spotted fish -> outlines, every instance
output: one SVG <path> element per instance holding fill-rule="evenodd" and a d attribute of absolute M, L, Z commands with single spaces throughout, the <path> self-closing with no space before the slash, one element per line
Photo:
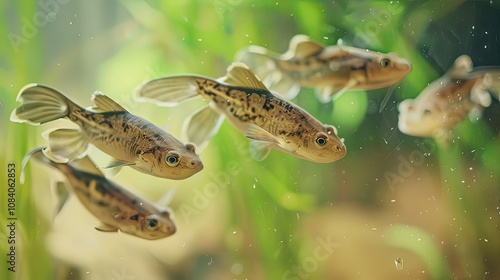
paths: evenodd
<path fill-rule="evenodd" d="M 472 68 L 472 62 L 469 56 L 463 55 L 458 57 L 447 73 L 427 86 L 415 99 L 408 99 L 401 102 L 399 106 L 399 112 L 398 127 L 400 131 L 408 135 L 424 137 L 432 137 L 441 142 L 446 142 L 453 127 L 462 121 L 468 116 L 472 119 L 476 119 L 480 116 L 482 109 L 491 105 L 491 93 L 498 97 L 498 93 L 500 93 L 500 67 L 480 67 Z"/>
<path fill-rule="evenodd" d="M 290 154 L 296 157 L 319 163 L 326 163 L 335 161 L 343 157 L 346 151 L 343 141 L 338 138 L 336 130 L 333 126 L 323 124 L 298 106 L 270 92 L 254 74 L 250 71 L 246 65 L 239 63 L 234 63 L 228 67 L 227 74 L 218 80 L 206 77 L 191 75 L 177 76 L 161 78 L 150 81 L 139 87 L 136 93 L 139 100 L 145 100 L 168 106 L 198 95 L 210 101 L 208 105 L 193 114 L 184 125 L 184 133 L 188 139 L 197 145 L 203 146 L 218 131 L 224 116 L 235 127 L 247 137 L 251 139 L 250 146 L 250 154 L 256 160 L 262 160 L 267 157 L 271 149 L 276 149 Z"/>
<path fill-rule="evenodd" d="M 24 167 L 29 159 L 33 158 L 42 163 L 58 170 L 64 174 L 72 188 L 74 193 L 85 207 L 89 211 L 103 223 L 95 229 L 108 232 L 114 232 L 119 231 L 145 239 L 150 240 L 154 240 L 164 238 L 170 236 L 176 232 L 176 227 L 168 210 L 156 206 L 147 200 L 106 179 L 99 169 L 97 169 L 95 164 L 86 156 L 67 163 L 59 163 L 52 160 L 43 153 L 44 147 L 35 149 L 27 154 L 23 160 L 22 166 Z"/>
<path fill-rule="evenodd" d="M 332 97 L 337 98 L 347 90 L 370 90 L 392 86 L 405 77 L 412 70 L 409 62 L 393 53 L 385 54 L 340 44 L 325 47 L 311 40 L 308 36 L 300 34 L 294 36 L 290 42 L 289 50 L 283 54 L 277 54 L 259 46 L 250 46 L 239 51 L 236 56 L 236 60 L 247 64 L 256 74 L 271 90 L 280 94 L 287 100 L 294 98 L 298 93 L 301 87 L 315 88 L 316 95 L 320 101 L 325 103 L 330 101 Z"/>
<path fill-rule="evenodd" d="M 195 151 L 195 146 L 189 143 L 184 144 L 163 130 L 144 119 L 129 113 L 125 109 L 105 95 L 99 92 L 94 93 L 92 97 L 94 105 L 90 110 L 82 108 L 54 89 L 45 86 L 34 84 L 30 84 L 22 88 L 17 99 L 22 104 L 12 112 L 11 120 L 15 122 L 24 122 L 35 125 L 66 117 L 75 123 L 79 125 L 79 129 L 58 129 L 46 133 L 49 141 L 49 147 L 47 152 L 54 160 L 62 162 L 83 157 L 86 153 L 89 142 L 114 158 L 108 167 L 117 168 L 128 166 L 145 173 L 159 177 L 179 180 L 187 178 L 200 171 L 204 166 Z"/>

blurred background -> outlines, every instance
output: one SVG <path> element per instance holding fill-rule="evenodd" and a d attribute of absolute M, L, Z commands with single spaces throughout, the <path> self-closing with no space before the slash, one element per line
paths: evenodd
<path fill-rule="evenodd" d="M 403 135 L 397 128 L 397 105 L 404 99 L 416 97 L 425 86 L 442 75 L 459 55 L 468 54 L 476 66 L 500 65 L 500 1 L 313 1 L 209 0 L 162 1 L 158 0 L 84 1 L 69 0 L 11 1 L 1 0 L 0 81 L 1 181 L 0 279 L 11 279 L 418 279 L 500 279 L 500 176 L 499 103 L 496 99 L 477 122 L 465 120 L 455 128 L 453 144 L 444 149 L 433 140 Z M 10 113 L 18 104 L 15 99 L 22 85 L 34 82 L 57 88 L 83 107 L 91 106 L 90 95 L 97 90 L 102 91 L 133 113 L 149 120 L 179 138 L 183 120 L 203 104 L 203 100 L 192 100 L 172 109 L 132 101 L 132 91 L 143 81 L 161 76 L 194 73 L 214 77 L 222 76 L 238 50 L 249 45 L 259 45 L 280 53 L 287 51 L 290 38 L 299 32 L 324 45 L 334 45 L 340 38 L 347 45 L 383 52 L 394 52 L 412 62 L 413 70 L 396 89 L 381 113 L 378 108 L 388 89 L 347 92 L 331 104 L 319 104 L 311 89 L 303 89 L 294 101 L 323 122 L 336 126 L 347 147 L 347 157 L 331 164 L 315 164 L 275 151 L 263 162 L 250 160 L 247 139 L 226 122 L 201 154 L 206 169 L 187 180 L 175 181 L 151 177 L 126 167 L 112 180 L 153 201 L 174 189 L 175 194 L 169 206 L 173 209 L 178 230 L 174 236 L 158 241 L 141 240 L 129 235 L 98 232 L 93 228 L 99 223 L 71 194 L 66 198 L 62 175 L 33 161 L 27 165 L 25 183 L 16 185 L 16 272 L 9 272 L 7 192 L 8 163 L 14 163 L 18 179 L 22 157 L 32 149 L 46 144 L 40 133 L 51 127 L 70 126 L 70 121 L 60 120 L 37 127 L 9 122 Z M 102 167 L 109 159 L 94 147 L 90 155 Z"/>

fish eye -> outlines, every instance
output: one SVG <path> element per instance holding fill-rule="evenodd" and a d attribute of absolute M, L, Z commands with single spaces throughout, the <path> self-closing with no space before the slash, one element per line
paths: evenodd
<path fill-rule="evenodd" d="M 379 63 L 380 63 L 380 66 L 384 68 L 389 66 L 390 64 L 390 60 L 386 58 L 382 58 L 384 59 L 381 59 Z"/>
<path fill-rule="evenodd" d="M 149 220 L 147 224 L 148 228 L 155 229 L 153 228 L 157 227 L 158 223 L 158 220 L 156 219 L 153 219 Z"/>
<path fill-rule="evenodd" d="M 328 139 L 328 135 L 322 132 L 320 132 L 316 134 L 315 142 L 317 146 L 318 147 L 322 147 L 326 145 Z"/>
<path fill-rule="evenodd" d="M 174 167 L 178 165 L 179 163 L 179 159 L 180 155 L 175 152 L 169 152 L 166 157 L 166 162 L 168 166 Z"/>
<path fill-rule="evenodd" d="M 317 143 L 322 146 L 325 144 L 326 144 L 326 138 L 322 137 L 318 137 L 316 140 L 316 144 Z"/>

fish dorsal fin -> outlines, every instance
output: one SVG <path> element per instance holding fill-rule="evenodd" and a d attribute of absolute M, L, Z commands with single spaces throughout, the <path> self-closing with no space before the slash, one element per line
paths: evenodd
<path fill-rule="evenodd" d="M 91 108 L 93 110 L 100 112 L 127 112 L 127 110 L 110 98 L 99 91 L 97 91 L 92 94 L 91 100 L 95 103 L 94 104 Z"/>
<path fill-rule="evenodd" d="M 449 74 L 450 78 L 454 79 L 458 79 L 463 78 L 469 73 L 472 71 L 473 64 L 471 58 L 467 55 L 460 55 L 455 61 L 452 67 L 449 71 Z"/>
<path fill-rule="evenodd" d="M 96 164 L 87 156 L 85 156 L 85 157 L 71 161 L 68 164 L 74 168 L 84 172 L 102 177 L 104 177 L 104 174 L 98 169 Z"/>
<path fill-rule="evenodd" d="M 251 88 L 256 89 L 268 90 L 266 87 L 253 72 L 249 69 L 247 65 L 239 62 L 234 62 L 229 66 L 227 70 L 227 74 L 219 80 L 229 85 L 236 86 Z"/>
<path fill-rule="evenodd" d="M 304 58 L 309 56 L 315 53 L 317 53 L 323 50 L 324 46 L 314 42 L 312 42 L 308 36 L 301 34 L 297 35 L 296 35 L 291 39 L 290 44 L 289 51 L 293 57 L 300 58 Z"/>

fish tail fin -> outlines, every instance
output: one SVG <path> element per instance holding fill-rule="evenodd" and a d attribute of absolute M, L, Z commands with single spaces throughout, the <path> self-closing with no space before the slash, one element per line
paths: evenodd
<path fill-rule="evenodd" d="M 33 125 L 37 125 L 65 117 L 69 115 L 72 107 L 80 107 L 71 101 L 58 91 L 49 87 L 36 84 L 28 84 L 21 89 L 17 98 L 17 101 L 21 102 L 21 105 L 14 110 L 11 115 L 10 120 L 14 122 L 25 122 Z"/>
<path fill-rule="evenodd" d="M 195 112 L 186 119 L 183 125 L 182 131 L 182 135 L 187 141 L 192 143 L 196 145 L 198 152 L 202 150 L 208 143 L 209 140 L 216 134 L 220 127 L 224 119 L 223 115 L 219 114 L 208 105 Z"/>
<path fill-rule="evenodd" d="M 51 151 L 49 147 L 38 147 L 31 151 L 26 154 L 22 161 L 21 168 L 21 173 L 20 178 L 21 184 L 24 183 L 24 170 L 29 160 L 33 158 L 40 162 L 44 164 L 52 167 L 59 170 L 64 173 L 66 173 L 68 167 L 70 166 L 74 169 L 81 171 L 99 176 L 104 177 L 103 173 L 99 170 L 97 166 L 88 156 L 84 156 L 80 158 L 67 162 L 58 162 L 58 160 Z"/>
<path fill-rule="evenodd" d="M 21 184 L 24 184 L 25 178 L 24 170 L 28 162 L 31 158 L 34 158 L 39 161 L 45 164 L 53 167 L 57 169 L 58 169 L 58 164 L 50 159 L 45 155 L 45 151 L 46 147 L 38 147 L 31 151 L 26 154 L 22 160 L 21 166 L 20 181 Z"/>
<path fill-rule="evenodd" d="M 190 75 L 184 76 L 173 76 L 154 79 L 143 84 L 138 87 L 135 92 L 135 99 L 139 101 L 146 101 L 153 102 L 159 105 L 166 106 L 174 106 L 183 101 L 198 95 L 198 84 L 196 79 L 200 77 Z"/>
<path fill-rule="evenodd" d="M 250 46 L 241 50 L 236 54 L 235 59 L 237 61 L 246 64 L 262 81 L 271 91 L 275 92 L 287 100 L 294 99 L 300 90 L 300 88 L 292 78 L 284 73 L 277 65 L 277 55 L 270 52 L 266 49 L 258 46 Z"/>

